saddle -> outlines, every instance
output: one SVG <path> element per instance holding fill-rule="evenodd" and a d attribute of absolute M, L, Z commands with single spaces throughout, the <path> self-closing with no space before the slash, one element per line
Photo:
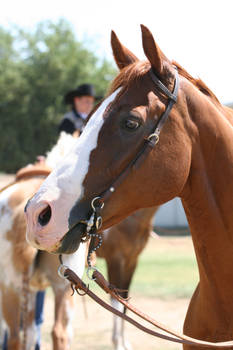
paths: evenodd
<path fill-rule="evenodd" d="M 44 176 L 46 177 L 51 173 L 52 169 L 48 167 L 45 163 L 40 161 L 41 162 L 37 162 L 34 164 L 30 164 L 25 167 L 20 169 L 16 174 L 15 181 L 19 181 L 25 178 L 27 178 L 37 176 Z"/>
<path fill-rule="evenodd" d="M 52 169 L 47 166 L 44 161 L 39 161 L 35 163 L 27 165 L 26 167 L 22 168 L 17 172 L 14 180 L 6 185 L 4 187 L 0 188 L 0 193 L 2 192 L 19 181 L 29 178 L 37 176 L 41 176 L 46 177 L 51 173 Z"/>

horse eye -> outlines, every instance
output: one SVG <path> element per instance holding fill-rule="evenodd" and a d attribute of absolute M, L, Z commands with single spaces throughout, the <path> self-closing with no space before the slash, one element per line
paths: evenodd
<path fill-rule="evenodd" d="M 126 129 L 132 130 L 136 130 L 140 125 L 140 123 L 138 121 L 130 119 L 125 120 L 125 124 L 124 122 L 125 125 L 124 125 Z"/>

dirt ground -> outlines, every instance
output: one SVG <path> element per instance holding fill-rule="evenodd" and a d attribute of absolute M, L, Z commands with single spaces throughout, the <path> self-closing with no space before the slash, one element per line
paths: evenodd
<path fill-rule="evenodd" d="M 75 296 L 76 300 L 75 317 L 73 322 L 74 332 L 74 339 L 72 345 L 72 350 L 109 350 L 113 349 L 111 341 L 112 315 L 95 303 L 86 296 L 85 299 L 87 314 L 87 318 L 85 315 L 83 302 L 81 297 Z M 135 297 L 131 300 L 136 306 L 149 314 L 157 320 L 178 331 L 182 331 L 182 327 L 189 300 L 183 299 L 165 300 L 150 298 Z M 133 326 L 127 323 L 125 330 L 127 336 L 127 340 L 131 343 L 133 350 L 137 350 L 141 349 L 150 350 L 180 349 L 182 348 L 179 344 L 171 343 L 158 338 L 154 338 L 133 327 Z M 43 343 L 42 350 L 47 350 L 51 349 L 50 331 L 53 323 L 53 310 L 54 306 L 52 297 L 46 298 L 45 313 L 45 322 L 43 326 Z"/>

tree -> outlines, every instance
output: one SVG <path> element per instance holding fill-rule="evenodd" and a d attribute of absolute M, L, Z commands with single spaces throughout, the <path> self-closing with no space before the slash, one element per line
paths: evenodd
<path fill-rule="evenodd" d="M 57 126 L 66 108 L 63 102 L 63 97 L 66 92 L 85 82 L 94 83 L 98 95 L 104 95 L 110 80 L 114 77 L 115 71 L 110 62 L 97 58 L 93 52 L 76 39 L 71 27 L 65 20 L 60 20 L 57 24 L 47 21 L 39 24 L 33 33 L 18 29 L 14 35 L 9 31 L 0 28 L 0 118 L 1 122 L 0 137 L 0 171 L 14 172 L 22 166 L 34 161 L 37 155 L 43 154 L 54 144 L 57 137 Z"/>

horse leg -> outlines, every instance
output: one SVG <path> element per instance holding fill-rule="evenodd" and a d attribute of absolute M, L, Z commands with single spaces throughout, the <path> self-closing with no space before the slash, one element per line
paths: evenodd
<path fill-rule="evenodd" d="M 2 315 L 7 327 L 8 332 L 7 347 L 8 350 L 19 350 L 21 347 L 20 331 L 21 315 L 22 317 L 21 308 L 21 300 L 20 295 L 18 291 L 7 288 L 3 290 L 2 297 Z M 35 324 L 34 320 L 35 298 L 35 293 L 31 292 L 28 292 L 28 301 L 27 312 L 26 319 L 27 317 L 26 342 L 26 350 L 33 350 L 35 345 Z"/>
<path fill-rule="evenodd" d="M 122 256 L 120 260 L 117 256 L 114 260 L 111 256 L 111 259 L 107 263 L 108 274 L 109 282 L 118 288 L 126 291 L 118 293 L 124 298 L 128 298 L 128 291 L 137 263 L 137 258 L 133 261 L 128 262 L 126 258 L 124 260 Z M 124 320 L 114 315 L 113 318 L 113 328 L 112 339 L 114 347 L 114 350 L 130 350 L 131 346 L 129 342 L 125 339 L 124 328 Z M 113 307 L 122 312 L 125 312 L 123 305 L 116 300 L 111 297 L 111 303 Z"/>
<path fill-rule="evenodd" d="M 4 329 L 3 324 L 2 309 L 1 293 L 1 290 L 0 292 L 0 348 L 1 350 L 3 346 L 4 336 Z"/>
<path fill-rule="evenodd" d="M 7 335 L 7 331 L 4 326 L 4 320 L 2 312 L 2 294 L 0 289 L 0 349 L 4 349 L 3 350 L 7 347 L 5 345 Z"/>
<path fill-rule="evenodd" d="M 27 308 L 26 323 L 27 327 L 26 334 L 26 350 L 34 350 L 36 342 L 36 330 L 35 317 L 36 297 L 36 292 L 28 291 L 28 303 Z"/>
<path fill-rule="evenodd" d="M 73 299 L 74 299 L 71 294 L 70 286 L 66 286 L 68 285 L 62 281 L 62 286 L 61 283 L 52 285 L 53 290 L 55 295 L 55 321 L 52 332 L 53 344 L 53 350 L 69 350 L 71 347 L 71 343 L 73 335 L 72 324 L 74 304 Z"/>
<path fill-rule="evenodd" d="M 38 259 L 37 267 L 38 271 L 37 273 L 43 278 L 44 282 L 49 283 L 53 290 L 55 298 L 55 316 L 53 328 L 51 333 L 53 344 L 53 350 L 68 350 L 71 348 L 72 332 L 72 324 L 71 324 L 73 313 L 74 306 L 73 303 L 73 297 L 71 297 L 71 291 L 70 284 L 66 281 L 62 279 L 58 275 L 57 270 L 60 264 L 57 256 L 44 252 L 40 252 Z"/>
<path fill-rule="evenodd" d="M 5 323 L 7 327 L 8 332 L 8 336 L 7 349 L 10 350 L 20 350 L 20 296 L 17 290 L 14 289 L 10 287 L 5 287 L 5 285 L 3 289 L 2 287 L 2 295 L 1 299 L 2 303 L 1 308 L 2 306 L 2 316 Z"/>

